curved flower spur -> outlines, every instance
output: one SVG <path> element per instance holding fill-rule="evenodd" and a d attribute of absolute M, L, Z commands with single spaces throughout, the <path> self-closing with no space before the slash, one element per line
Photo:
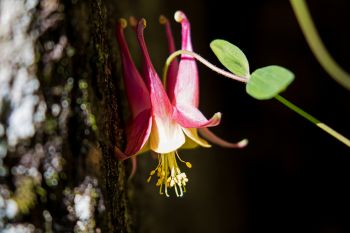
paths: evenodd
<path fill-rule="evenodd" d="M 126 136 L 126 149 L 122 151 L 116 147 L 115 154 L 119 160 L 124 160 L 149 150 L 158 156 L 158 164 L 155 169 L 151 171 L 148 179 L 150 183 L 152 176 L 156 175 L 158 179 L 156 183 L 160 193 L 169 196 L 168 189 L 173 188 L 177 196 L 182 196 L 185 191 L 188 180 L 185 173 L 180 171 L 179 162 L 184 163 L 188 168 L 192 167 L 191 163 L 182 160 L 176 151 L 181 148 L 186 149 L 194 148 L 198 145 L 204 147 L 211 147 L 206 141 L 198 136 L 198 131 L 207 140 L 224 147 L 235 148 L 243 148 L 247 143 L 246 139 L 236 143 L 226 142 L 212 133 L 206 128 L 215 126 L 220 123 L 221 113 L 216 113 L 211 119 L 207 120 L 198 109 L 199 101 L 199 89 L 197 65 L 194 59 L 187 55 L 182 55 L 178 64 L 177 60 L 170 65 L 166 83 L 166 91 L 152 64 L 144 39 L 145 19 L 139 20 L 135 26 L 138 41 L 143 57 L 143 67 L 141 76 L 132 59 L 123 33 L 127 23 L 125 19 L 120 19 L 117 25 L 117 38 L 120 48 L 124 84 L 131 113 L 131 122 L 127 125 Z M 174 19 L 182 25 L 182 49 L 192 51 L 192 47 L 189 21 L 183 12 L 177 11 Z M 175 48 L 169 21 L 162 15 L 159 22 L 165 24 L 170 53 L 174 52 Z"/>

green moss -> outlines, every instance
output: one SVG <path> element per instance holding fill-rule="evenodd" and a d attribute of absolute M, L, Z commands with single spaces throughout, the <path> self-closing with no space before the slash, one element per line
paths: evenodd
<path fill-rule="evenodd" d="M 30 209 L 35 205 L 36 201 L 36 194 L 34 189 L 35 185 L 33 179 L 29 177 L 22 177 L 18 182 L 16 185 L 17 187 L 14 195 L 14 199 L 16 202 L 18 206 L 19 210 L 22 214 L 26 214 L 29 213 Z"/>

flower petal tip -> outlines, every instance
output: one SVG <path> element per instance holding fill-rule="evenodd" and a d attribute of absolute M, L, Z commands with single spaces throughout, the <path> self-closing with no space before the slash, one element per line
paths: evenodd
<path fill-rule="evenodd" d="M 129 24 L 134 28 L 136 28 L 138 23 L 137 19 L 133 16 L 130 16 L 129 19 Z"/>
<path fill-rule="evenodd" d="M 131 181 L 135 174 L 137 169 L 137 160 L 136 156 L 132 156 L 131 159 L 132 165 L 132 169 L 130 174 L 128 178 L 128 181 Z"/>
<path fill-rule="evenodd" d="M 244 139 L 236 143 L 229 142 L 225 140 L 224 140 L 216 135 L 207 128 L 199 128 L 198 131 L 202 137 L 212 143 L 222 147 L 225 148 L 243 148 L 248 144 L 248 140 L 246 139 Z"/>
<path fill-rule="evenodd" d="M 118 21 L 119 24 L 122 29 L 123 27 L 123 29 L 127 27 L 127 20 L 124 18 L 120 18 Z"/>
<path fill-rule="evenodd" d="M 187 20 L 187 18 L 185 14 L 181 11 L 179 10 L 180 11 L 176 11 L 174 15 L 174 17 L 175 21 L 180 23 L 184 20 Z"/>
<path fill-rule="evenodd" d="M 243 148 L 247 146 L 249 142 L 248 139 L 245 139 L 241 140 L 241 141 L 237 143 L 237 147 L 239 148 Z"/>
<path fill-rule="evenodd" d="M 143 37 L 143 32 L 147 25 L 147 23 L 145 19 L 143 18 L 141 19 L 137 22 L 136 31 L 138 35 L 139 36 Z"/>
<path fill-rule="evenodd" d="M 116 157 L 119 161 L 122 161 L 129 158 L 131 156 L 129 156 L 122 152 L 119 148 L 115 146 L 114 149 L 114 153 Z"/>
<path fill-rule="evenodd" d="M 212 125 L 207 127 L 211 127 L 219 125 L 221 121 L 222 115 L 222 113 L 220 112 L 218 112 L 214 114 L 210 120 L 211 124 Z"/>
<path fill-rule="evenodd" d="M 214 114 L 213 118 L 216 119 L 220 120 L 222 116 L 222 113 L 220 112 L 218 112 Z"/>
<path fill-rule="evenodd" d="M 162 24 L 166 24 L 168 21 L 167 17 L 163 16 L 165 15 L 160 15 L 159 18 L 159 23 Z"/>
<path fill-rule="evenodd" d="M 148 27 L 147 26 L 147 21 L 143 18 L 139 20 L 138 25 L 143 27 L 144 28 Z"/>

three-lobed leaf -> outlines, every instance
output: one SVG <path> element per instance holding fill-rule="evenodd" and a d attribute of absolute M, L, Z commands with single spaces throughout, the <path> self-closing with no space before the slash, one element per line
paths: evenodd
<path fill-rule="evenodd" d="M 249 64 L 247 59 L 244 53 L 236 46 L 224 40 L 218 39 L 216 39 L 210 43 L 210 46 L 214 53 L 222 64 L 229 70 L 236 75 L 242 77 L 249 77 Z"/>
<path fill-rule="evenodd" d="M 252 73 L 248 82 L 246 86 L 246 92 L 253 97 L 260 100 L 265 100 L 273 98 L 281 92 L 285 90 L 290 83 L 294 80 L 294 74 L 287 69 L 276 65 L 273 65 L 261 68 L 256 70 Z"/>

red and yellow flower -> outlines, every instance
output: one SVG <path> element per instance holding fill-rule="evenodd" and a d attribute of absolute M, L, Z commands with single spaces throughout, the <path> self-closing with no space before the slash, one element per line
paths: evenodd
<path fill-rule="evenodd" d="M 121 19 L 117 26 L 117 38 L 120 48 L 124 83 L 132 117 L 126 133 L 126 146 L 125 151 L 115 148 L 117 159 L 123 160 L 149 150 L 156 154 L 158 158 L 158 166 L 150 172 L 149 182 L 154 174 L 159 178 L 156 184 L 160 189 L 160 193 L 164 193 L 168 196 L 168 188 L 174 188 L 177 196 L 183 196 L 188 179 L 185 173 L 181 172 L 178 162 L 183 162 L 191 169 L 191 164 L 182 160 L 176 151 L 182 148 L 193 148 L 199 145 L 203 147 L 210 147 L 207 141 L 198 136 L 198 132 L 207 140 L 219 145 L 232 148 L 241 148 L 247 144 L 247 139 L 237 143 L 232 143 L 222 140 L 207 129 L 220 124 L 221 113 L 215 113 L 209 120 L 198 110 L 199 100 L 199 85 L 197 65 L 195 59 L 188 55 L 181 55 L 179 62 L 175 61 L 170 65 L 165 88 L 156 72 L 151 61 L 144 38 L 144 30 L 146 26 L 146 22 L 143 18 L 137 22 L 136 29 L 137 39 L 142 53 L 144 64 L 141 76 L 133 61 L 124 36 L 124 29 L 127 25 L 126 20 Z M 190 24 L 184 12 L 177 11 L 174 19 L 182 25 L 182 50 L 192 51 Z M 165 17 L 161 17 L 161 23 L 165 24 L 170 53 L 174 52 L 175 48 L 169 22 Z"/>

